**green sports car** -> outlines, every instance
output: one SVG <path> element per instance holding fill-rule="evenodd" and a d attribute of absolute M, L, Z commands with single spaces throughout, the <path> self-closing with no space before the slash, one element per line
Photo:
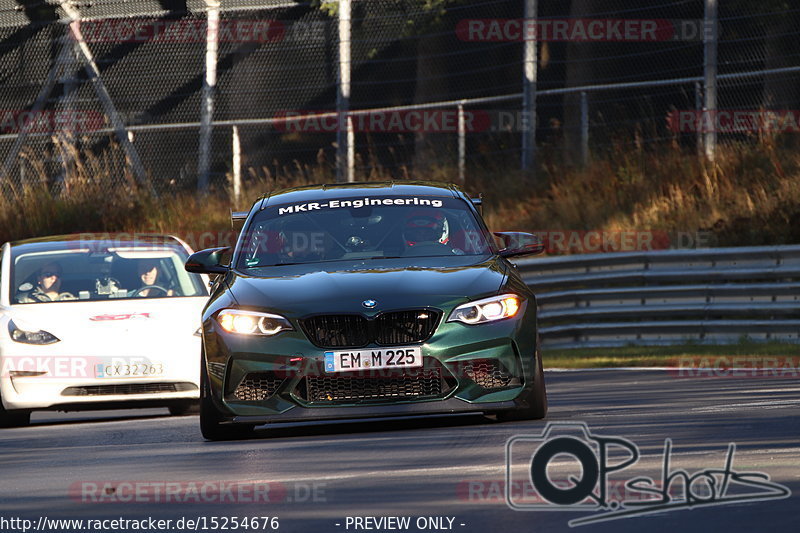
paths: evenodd
<path fill-rule="evenodd" d="M 454 186 L 422 182 L 323 185 L 282 190 L 259 199 L 247 214 L 235 248 L 206 249 L 191 256 L 184 267 L 190 272 L 217 275 L 209 301 L 203 312 L 200 423 L 205 439 L 245 438 L 258 425 L 280 422 L 457 413 L 483 413 L 503 419 L 537 419 L 546 416 L 547 401 L 538 344 L 536 299 L 506 258 L 542 252 L 542 244 L 531 234 L 489 232 L 480 214 L 480 200 L 472 200 Z"/>

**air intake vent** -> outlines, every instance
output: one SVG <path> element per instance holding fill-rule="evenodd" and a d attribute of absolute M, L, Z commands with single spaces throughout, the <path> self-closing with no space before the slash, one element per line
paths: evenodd
<path fill-rule="evenodd" d="M 234 396 L 237 400 L 244 401 L 262 401 L 274 395 L 284 380 L 276 378 L 273 374 L 265 373 L 249 373 L 241 381 L 234 392 Z"/>
<path fill-rule="evenodd" d="M 177 383 L 148 383 L 116 384 L 68 387 L 61 392 L 62 396 L 99 396 L 149 394 L 182 392 L 198 390 L 197 386 L 191 383 L 185 382 L 179 382 Z"/>

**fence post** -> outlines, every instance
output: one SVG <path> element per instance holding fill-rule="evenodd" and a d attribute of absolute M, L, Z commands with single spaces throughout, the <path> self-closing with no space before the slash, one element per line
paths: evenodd
<path fill-rule="evenodd" d="M 704 153 L 704 142 L 702 129 L 700 126 L 705 122 L 702 120 L 703 104 L 703 85 L 699 82 L 695 82 L 695 109 L 696 113 L 695 122 L 697 128 L 696 135 L 696 145 L 698 157 L 703 157 Z"/>
<path fill-rule="evenodd" d="M 588 95 L 586 91 L 581 91 L 581 155 L 583 168 L 587 167 L 589 163 L 589 110 Z"/>
<path fill-rule="evenodd" d="M 234 203 L 238 208 L 241 194 L 241 147 L 238 126 L 234 125 L 232 128 L 232 174 Z"/>
<path fill-rule="evenodd" d="M 524 172 L 529 173 L 535 177 L 536 141 L 536 98 L 538 67 L 537 62 L 537 43 L 538 35 L 531 36 L 524 34 L 523 87 L 523 115 L 521 123 L 522 127 L 521 167 Z M 538 14 L 538 0 L 525 0 L 525 9 L 524 18 L 529 25 L 531 21 L 536 21 Z"/>
<path fill-rule="evenodd" d="M 351 91 L 351 0 L 340 0 L 338 8 L 339 54 L 339 79 L 337 97 L 337 182 L 354 182 L 354 160 L 355 154 L 354 143 L 355 139 L 352 118 L 349 114 Z"/>
<path fill-rule="evenodd" d="M 466 146 L 466 123 L 464 111 L 464 103 L 462 102 L 458 104 L 458 176 L 460 185 L 464 186 L 465 180 L 465 168 Z"/>
<path fill-rule="evenodd" d="M 715 160 L 717 143 L 717 132 L 715 127 L 717 115 L 717 83 L 718 61 L 718 5 L 717 0 L 705 0 L 704 49 L 705 104 L 703 110 L 711 127 L 705 134 L 705 154 L 707 159 L 712 162 Z M 701 122 L 706 124 L 706 119 Z"/>
<path fill-rule="evenodd" d="M 202 90 L 200 115 L 201 120 L 199 142 L 198 181 L 198 192 L 202 194 L 207 193 L 209 182 L 212 124 L 214 105 L 214 92 L 216 87 L 219 25 L 219 16 L 220 0 L 206 0 L 207 14 L 205 69 L 205 73 Z"/>

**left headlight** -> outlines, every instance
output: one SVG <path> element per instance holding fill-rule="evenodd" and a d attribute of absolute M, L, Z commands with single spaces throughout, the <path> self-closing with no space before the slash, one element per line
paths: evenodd
<path fill-rule="evenodd" d="M 56 336 L 46 331 L 41 330 L 37 331 L 28 331 L 21 329 L 11 320 L 9 319 L 8 326 L 10 336 L 13 341 L 26 344 L 43 345 L 51 344 L 61 341 Z"/>
<path fill-rule="evenodd" d="M 225 331 L 244 335 L 271 336 L 283 331 L 288 331 L 294 329 L 288 319 L 279 315 L 251 311 L 230 309 L 226 309 L 217 314 L 217 321 Z"/>
<path fill-rule="evenodd" d="M 504 294 L 464 304 L 454 309 L 448 318 L 448 322 L 461 322 L 470 325 L 496 321 L 512 317 L 516 315 L 519 310 L 521 303 L 521 298 L 513 294 Z"/>

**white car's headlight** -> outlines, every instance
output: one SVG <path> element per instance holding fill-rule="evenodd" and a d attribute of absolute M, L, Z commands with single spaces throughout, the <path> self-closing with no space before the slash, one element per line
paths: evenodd
<path fill-rule="evenodd" d="M 13 341 L 26 344 L 43 345 L 51 344 L 61 341 L 56 336 L 46 331 L 41 330 L 37 331 L 28 331 L 21 329 L 11 320 L 9 319 L 8 326 L 10 336 Z"/>
<path fill-rule="evenodd" d="M 504 294 L 464 304 L 454 309 L 448 318 L 448 322 L 461 322 L 470 325 L 491 322 L 508 318 L 515 316 L 519 310 L 521 303 L 521 298 L 513 294 Z"/>
<path fill-rule="evenodd" d="M 283 331 L 288 331 L 294 329 L 291 324 L 286 318 L 279 315 L 251 311 L 230 309 L 226 309 L 217 314 L 217 320 L 223 329 L 228 332 L 246 335 L 271 336 Z"/>

